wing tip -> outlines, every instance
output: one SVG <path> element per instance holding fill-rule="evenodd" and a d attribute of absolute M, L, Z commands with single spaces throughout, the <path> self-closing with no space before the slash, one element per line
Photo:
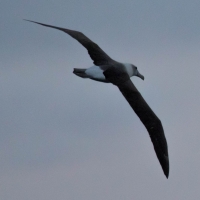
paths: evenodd
<path fill-rule="evenodd" d="M 34 23 L 45 26 L 51 26 L 49 25 L 38 22 L 26 19 L 23 19 L 23 20 Z"/>
<path fill-rule="evenodd" d="M 167 171 L 165 172 L 164 173 L 167 179 L 169 178 L 169 171 Z"/>
<path fill-rule="evenodd" d="M 22 19 L 25 21 L 36 23 L 37 23 L 37 22 L 26 19 Z"/>
<path fill-rule="evenodd" d="M 163 171 L 167 179 L 168 179 L 169 175 L 169 160 L 168 156 L 165 156 L 164 162 L 162 163 L 161 164 Z"/>

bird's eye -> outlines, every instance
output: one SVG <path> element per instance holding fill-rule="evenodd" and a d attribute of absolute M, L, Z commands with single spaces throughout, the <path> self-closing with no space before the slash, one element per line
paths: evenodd
<path fill-rule="evenodd" d="M 137 67 L 134 68 L 137 69 Z"/>

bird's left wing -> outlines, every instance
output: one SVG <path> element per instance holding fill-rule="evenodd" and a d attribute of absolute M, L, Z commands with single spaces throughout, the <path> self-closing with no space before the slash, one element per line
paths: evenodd
<path fill-rule="evenodd" d="M 148 105 L 140 93 L 134 85 L 127 74 L 126 73 L 120 74 L 113 68 L 111 68 L 103 72 L 105 76 L 111 83 L 112 83 L 117 86 L 132 108 L 138 116 L 146 128 L 149 134 L 159 161 L 166 176 L 168 179 L 169 171 L 169 164 L 168 151 L 167 142 L 165 137 L 163 128 L 160 120 L 159 119 Z"/>
<path fill-rule="evenodd" d="M 87 37 L 82 33 L 78 31 L 68 29 L 54 26 L 46 24 L 33 21 L 24 19 L 27 21 L 31 22 L 44 26 L 60 30 L 66 33 L 75 39 L 80 43 L 87 49 L 89 54 L 91 58 L 94 62 L 94 64 L 98 66 L 111 64 L 117 61 L 115 61 L 108 56 L 99 46 Z"/>

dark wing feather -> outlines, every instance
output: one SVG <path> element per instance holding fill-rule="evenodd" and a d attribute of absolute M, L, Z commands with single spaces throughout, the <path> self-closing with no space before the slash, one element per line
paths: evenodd
<path fill-rule="evenodd" d="M 149 133 L 152 142 L 157 156 L 159 161 L 166 176 L 168 179 L 169 171 L 169 164 L 168 151 L 167 142 L 165 137 L 163 128 L 160 120 L 159 119 L 148 105 L 130 79 L 129 76 L 124 73 L 119 79 L 118 73 L 111 69 L 108 70 L 104 72 L 104 74 L 109 81 L 118 87 L 121 92 L 140 119 L 146 128 Z"/>
<path fill-rule="evenodd" d="M 104 65 L 110 64 L 114 62 L 116 62 L 108 56 L 99 46 L 87 37 L 82 33 L 78 31 L 67 29 L 50 25 L 45 24 L 29 20 L 25 20 L 31 22 L 48 27 L 54 28 L 59 30 L 63 31 L 68 34 L 75 39 L 80 43 L 87 49 L 89 54 L 91 58 L 94 62 L 94 64 L 99 66 Z"/>

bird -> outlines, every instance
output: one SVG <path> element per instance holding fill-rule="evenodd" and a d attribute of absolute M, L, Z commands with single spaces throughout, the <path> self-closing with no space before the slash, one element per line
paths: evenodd
<path fill-rule="evenodd" d="M 73 73 L 78 76 L 82 78 L 88 78 L 97 81 L 106 83 L 110 83 L 117 87 L 125 98 L 129 104 L 141 121 L 149 134 L 151 140 L 156 154 L 166 178 L 168 178 L 169 174 L 169 164 L 168 147 L 162 124 L 160 120 L 149 106 L 133 83 L 130 78 L 133 76 L 136 76 L 144 80 L 144 75 L 140 74 L 136 66 L 132 64 L 128 63 L 123 63 L 116 61 L 109 56 L 94 42 L 81 32 L 73 30 L 50 25 L 30 20 L 25 19 L 23 20 L 38 24 L 43 26 L 53 28 L 62 31 L 66 33 L 76 40 L 87 49 L 89 55 L 93 61 L 93 66 L 85 69 L 75 68 L 74 69 Z"/>

